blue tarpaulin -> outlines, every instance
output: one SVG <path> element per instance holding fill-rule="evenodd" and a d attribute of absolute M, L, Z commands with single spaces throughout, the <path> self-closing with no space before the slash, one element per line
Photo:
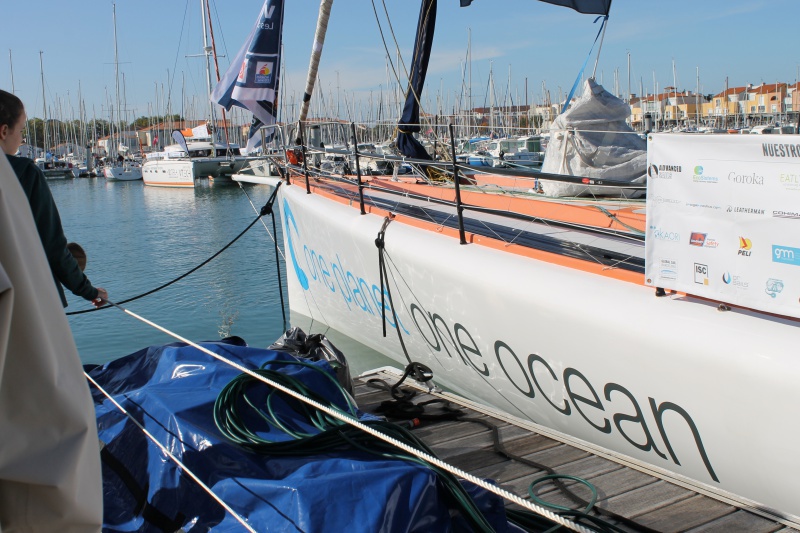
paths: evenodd
<path fill-rule="evenodd" d="M 251 452 L 226 440 L 214 424 L 213 407 L 220 390 L 241 372 L 188 345 L 178 343 L 148 348 L 101 366 L 85 367 L 90 375 L 180 460 L 257 531 L 461 531 L 465 524 L 452 507 L 433 471 L 422 465 L 400 460 L 389 460 L 361 451 L 335 451 L 315 456 L 268 456 Z M 93 386 L 99 438 L 103 442 L 104 532 L 176 530 L 181 527 L 186 531 L 244 531 L 241 525 L 146 438 L 140 430 Z M 334 380 L 310 368 L 269 362 L 294 360 L 293 354 L 251 347 L 236 339 L 202 344 L 206 348 L 253 370 L 265 366 L 290 374 L 345 410 L 346 402 Z M 467 489 L 498 532 L 507 528 L 501 499 L 470 484 Z M 266 429 L 263 435 L 272 440 L 289 440 L 288 435 Z M 335 372 L 326 361 L 312 363 L 334 377 Z M 314 427 L 301 421 L 292 422 L 312 433 Z M 375 417 L 359 412 L 361 420 Z M 289 417 L 294 411 L 288 410 L 280 416 Z"/>

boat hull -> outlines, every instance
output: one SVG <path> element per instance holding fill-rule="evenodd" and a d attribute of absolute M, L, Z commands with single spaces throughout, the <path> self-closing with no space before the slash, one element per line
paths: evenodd
<path fill-rule="evenodd" d="M 156 159 L 147 161 L 143 166 L 143 177 L 145 185 L 165 187 L 194 187 L 195 179 L 204 178 L 230 180 L 231 176 L 242 168 L 247 160 L 244 156 L 232 159 L 228 158 Z"/>
<path fill-rule="evenodd" d="M 142 169 L 144 184 L 149 186 L 166 187 L 185 187 L 189 188 L 194 187 L 194 176 L 193 161 L 186 159 L 181 159 L 175 160 L 163 159 L 161 160 L 146 161 L 143 165 Z"/>
<path fill-rule="evenodd" d="M 792 449 L 800 437 L 800 428 L 785 418 L 785 407 L 800 404 L 800 360 L 796 356 L 799 322 L 740 309 L 720 313 L 714 303 L 679 295 L 656 299 L 652 288 L 581 268 L 576 263 L 532 258 L 510 246 L 493 247 L 480 236 L 466 246 L 437 227 L 399 217 L 388 224 L 385 239 L 388 291 L 384 291 L 387 335 L 384 339 L 377 237 L 386 217 L 379 214 L 360 215 L 358 209 L 320 192 L 306 194 L 304 184 L 280 187 L 291 310 L 321 321 L 404 365 L 409 359 L 429 365 L 436 381 L 465 396 L 604 449 L 702 490 L 731 497 L 738 502 L 759 502 L 762 510 L 776 509 L 775 515 L 797 521 L 800 459 Z M 389 301 L 393 302 L 408 360 L 401 346 Z"/>
<path fill-rule="evenodd" d="M 104 174 L 108 181 L 133 181 L 142 179 L 142 168 L 137 166 L 132 166 L 126 167 L 105 167 Z"/>

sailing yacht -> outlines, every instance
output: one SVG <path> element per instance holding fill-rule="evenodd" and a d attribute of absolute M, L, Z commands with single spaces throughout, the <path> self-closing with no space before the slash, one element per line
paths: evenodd
<path fill-rule="evenodd" d="M 547 196 L 521 186 L 512 191 L 476 186 L 460 174 L 485 171 L 432 160 L 412 134 L 419 131 L 419 104 L 434 32 L 435 1 L 423 0 L 413 55 L 411 82 L 397 141 L 405 162 L 416 165 L 419 179 L 401 180 L 371 175 L 367 184 L 357 176 L 314 174 L 296 165 L 286 165 L 284 177 L 270 178 L 278 190 L 291 310 L 344 333 L 404 365 L 416 362 L 428 365 L 437 381 L 464 396 L 495 407 L 557 438 L 789 524 L 800 525 L 800 461 L 791 444 L 800 440 L 796 406 L 800 404 L 798 344 L 800 333 L 799 241 L 793 235 L 800 184 L 800 158 L 781 143 L 764 143 L 759 136 L 648 135 L 644 163 L 636 146 L 630 146 L 624 158 L 570 134 L 560 149 L 598 165 L 605 159 L 643 172 L 628 181 L 608 175 L 589 177 L 493 168 L 491 173 L 522 181 L 541 179 L 588 188 L 615 188 L 647 194 L 601 197 Z M 331 2 L 323 0 L 299 128 L 304 128 Z M 611 0 L 544 0 L 586 13 L 608 17 Z M 430 180 L 432 166 L 451 179 Z M 597 98 L 607 98 L 600 86 L 589 86 Z"/>
<path fill-rule="evenodd" d="M 132 181 L 142 179 L 142 170 L 140 164 L 126 155 L 128 148 L 122 143 L 121 110 L 121 105 L 119 81 L 119 68 L 117 38 L 116 9 L 116 5 L 112 3 L 113 9 L 114 43 L 115 63 L 116 99 L 117 114 L 116 129 L 117 135 L 116 146 L 112 128 L 112 134 L 109 145 L 113 148 L 111 153 L 117 152 L 120 156 L 120 160 L 114 161 L 104 167 L 104 177 L 109 181 Z"/>
<path fill-rule="evenodd" d="M 142 169 L 145 185 L 164 187 L 194 187 L 195 179 L 208 178 L 221 181 L 230 181 L 231 176 L 242 168 L 249 159 L 241 154 L 240 146 L 234 144 L 214 141 L 211 130 L 216 134 L 218 130 L 212 126 L 215 124 L 215 112 L 212 102 L 209 100 L 209 123 L 190 129 L 173 131 L 173 138 L 177 143 L 165 147 L 164 151 L 148 154 Z M 212 92 L 211 77 L 211 57 L 213 48 L 208 41 L 208 26 L 205 0 L 200 0 L 207 85 L 208 95 Z"/>
<path fill-rule="evenodd" d="M 215 143 L 209 138 L 201 140 L 186 140 L 185 147 L 180 144 L 172 144 L 165 147 L 163 151 L 148 154 L 146 160 L 142 166 L 143 178 L 145 185 L 164 187 L 193 187 L 196 179 L 205 178 L 229 180 L 233 174 L 239 171 L 249 158 L 241 155 L 239 145 Z"/>

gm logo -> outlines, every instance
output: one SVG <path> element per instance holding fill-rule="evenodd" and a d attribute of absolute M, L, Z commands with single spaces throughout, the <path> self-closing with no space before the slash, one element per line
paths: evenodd
<path fill-rule="evenodd" d="M 776 245 L 772 245 L 773 262 L 787 264 L 796 266 L 800 266 L 800 248 L 796 248 Z"/>

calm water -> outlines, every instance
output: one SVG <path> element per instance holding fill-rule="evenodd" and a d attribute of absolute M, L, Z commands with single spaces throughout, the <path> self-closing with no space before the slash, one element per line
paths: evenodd
<path fill-rule="evenodd" d="M 190 190 L 147 187 L 141 182 L 109 182 L 101 178 L 81 178 L 72 180 L 52 180 L 48 182 L 59 209 L 67 238 L 82 245 L 88 256 L 86 272 L 94 285 L 106 288 L 112 301 L 118 302 L 151 290 L 180 276 L 213 255 L 255 220 L 256 214 L 244 192 L 236 185 L 213 185 L 204 180 Z M 281 335 L 283 329 L 271 219 L 264 217 L 268 232 L 259 221 L 231 247 L 198 271 L 161 291 L 125 305 L 131 311 L 193 341 L 215 340 L 228 335 L 239 335 L 252 346 L 266 347 Z M 68 317 L 82 361 L 86 363 L 103 363 L 151 345 L 173 342 L 173 338 L 113 308 Z M 287 316 L 293 325 L 298 325 L 308 332 L 324 332 L 348 356 L 354 375 L 367 369 L 390 364 L 387 359 L 337 332 L 298 316 Z M 257 185 L 244 188 L 258 209 L 264 204 L 272 189 Z M 92 308 L 90 303 L 67 292 L 69 312 Z M 280 264 L 285 297 L 285 271 Z M 282 244 L 281 228 L 278 222 L 278 241 Z"/>

